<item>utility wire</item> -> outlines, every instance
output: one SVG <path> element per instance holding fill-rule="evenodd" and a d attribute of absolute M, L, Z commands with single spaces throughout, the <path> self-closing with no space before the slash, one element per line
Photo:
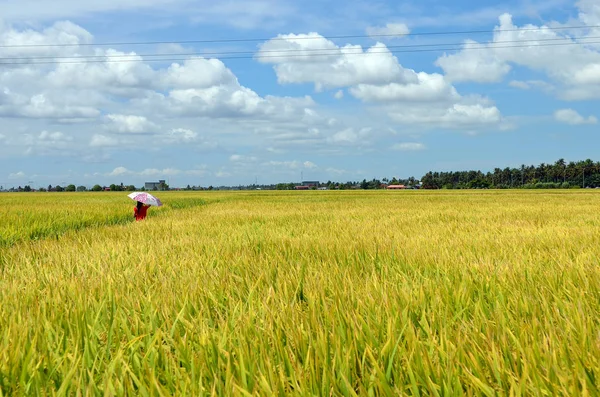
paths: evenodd
<path fill-rule="evenodd" d="M 429 32 L 413 32 L 405 34 L 382 34 L 360 35 L 344 35 L 296 37 L 293 40 L 339 39 L 360 38 L 420 36 L 433 36 L 473 34 L 480 34 L 502 32 L 544 31 L 591 29 L 600 28 L 600 25 L 581 25 L 579 26 L 568 26 L 529 28 L 502 29 L 490 30 L 476 30 Z M 70 43 L 48 44 L 10 44 L 0 45 L 0 48 L 17 48 L 40 47 L 60 47 L 101 46 L 144 45 L 173 44 L 197 44 L 220 43 L 262 42 L 265 41 L 286 41 L 290 38 L 278 37 L 270 38 L 243 38 L 221 39 L 189 40 L 160 41 L 116 42 L 92 43 Z"/>
<path fill-rule="evenodd" d="M 51 59 L 68 59 L 99 60 L 138 57 L 171 57 L 194 56 L 213 56 L 218 57 L 232 55 L 253 55 L 257 53 L 254 49 L 253 51 L 231 51 L 209 52 L 173 53 L 138 54 L 94 55 L 52 56 L 12 57 L 0 57 L 0 61 L 27 61 Z M 502 44 L 523 43 L 536 42 L 526 46 L 536 46 L 538 42 L 544 42 L 569 41 L 561 44 L 579 44 L 583 45 L 591 43 L 579 41 L 575 42 L 570 38 L 547 38 L 549 39 L 507 40 L 490 43 L 473 43 L 469 45 L 477 45 L 492 49 L 497 47 L 496 44 Z M 297 53 L 310 54 L 314 52 L 338 54 L 342 48 L 325 48 L 317 49 L 310 48 L 306 49 L 261 50 L 256 57 L 260 57 L 265 53 Z M 430 43 L 428 44 L 392 45 L 385 47 L 391 49 L 416 48 L 428 47 L 455 46 L 464 46 L 466 43 Z M 583 40 L 600 39 L 600 36 L 589 36 L 578 40 Z M 358 51 L 358 49 L 343 49 L 345 51 Z"/>
<path fill-rule="evenodd" d="M 461 47 L 412 49 L 385 51 L 372 50 L 368 52 L 362 52 L 362 49 L 356 49 L 357 52 L 350 52 L 354 49 L 347 49 L 341 54 L 337 48 L 335 52 L 323 53 L 276 55 L 262 55 L 258 54 L 249 56 L 230 56 L 225 53 L 226 55 L 218 58 L 222 60 L 243 59 L 260 59 L 283 58 L 308 58 L 337 55 L 369 55 L 391 53 L 395 54 L 404 53 L 436 52 L 447 51 L 460 51 L 483 50 L 518 48 L 552 47 L 578 45 L 593 45 L 600 44 L 600 40 L 582 43 L 578 42 L 558 43 L 545 43 L 533 45 L 506 45 L 502 46 L 484 45 L 477 47 L 469 47 L 465 48 Z M 179 54 L 175 57 L 155 59 L 145 59 L 141 58 L 137 55 L 128 55 L 131 57 L 135 56 L 139 58 L 127 59 L 87 59 L 71 61 L 47 61 L 25 62 L 0 62 L 0 65 L 8 66 L 19 65 L 63 64 L 113 63 L 140 62 L 160 62 L 183 61 L 191 60 L 188 58 L 181 58 L 184 54 Z M 201 52 L 197 55 L 203 55 Z"/>

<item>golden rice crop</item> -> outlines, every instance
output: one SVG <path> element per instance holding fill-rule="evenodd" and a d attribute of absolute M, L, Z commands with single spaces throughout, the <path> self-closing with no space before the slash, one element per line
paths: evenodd
<path fill-rule="evenodd" d="M 0 390 L 3 395 L 59 394 L 104 395 L 487 395 L 598 395 L 600 370 L 600 196 L 594 192 L 485 191 L 477 192 L 330 192 L 298 192 L 164 193 L 160 199 L 177 204 L 161 213 L 153 209 L 146 221 L 65 230 L 52 238 L 23 239 L 0 250 Z M 32 217 L 49 206 L 75 215 L 92 200 L 115 216 L 122 210 L 130 217 L 131 203 L 108 194 L 74 195 L 66 202 L 61 194 L 37 196 L 42 206 L 28 206 L 29 194 L 0 199 L 9 215 L 27 209 Z"/>

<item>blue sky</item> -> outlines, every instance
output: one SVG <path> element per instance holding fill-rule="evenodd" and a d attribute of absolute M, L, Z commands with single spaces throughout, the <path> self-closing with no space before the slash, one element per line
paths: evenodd
<path fill-rule="evenodd" d="M 141 185 L 145 181 L 167 179 L 172 186 L 271 183 L 308 179 L 345 181 L 387 177 L 419 177 L 430 170 L 482 169 L 588 158 L 597 159 L 595 148 L 600 147 L 597 102 L 600 97 L 600 6 L 598 0 L 566 1 L 453 2 L 339 1 L 279 1 L 103 0 L 42 2 L 35 0 L 0 0 L 0 57 L 5 64 L 0 67 L 0 186 L 117 183 Z M 82 60 L 81 56 L 121 62 L 61 63 Z M 480 33 L 421 35 L 429 32 L 484 31 Z M 187 43 L 183 41 L 241 39 L 246 41 Z M 155 54 L 167 54 L 160 63 L 148 61 Z M 557 29 L 578 26 L 587 29 Z"/>

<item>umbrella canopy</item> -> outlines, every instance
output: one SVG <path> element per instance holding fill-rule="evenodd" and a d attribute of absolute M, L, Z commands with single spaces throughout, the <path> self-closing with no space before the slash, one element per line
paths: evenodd
<path fill-rule="evenodd" d="M 130 194 L 127 196 L 136 201 L 142 202 L 142 203 L 153 206 L 157 206 L 159 207 L 163 205 L 161 201 L 157 198 L 150 194 L 146 192 L 134 192 Z"/>

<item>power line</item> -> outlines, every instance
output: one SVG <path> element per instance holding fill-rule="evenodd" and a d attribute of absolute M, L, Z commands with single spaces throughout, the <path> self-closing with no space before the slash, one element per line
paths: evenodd
<path fill-rule="evenodd" d="M 310 37 L 295 37 L 294 40 L 338 39 L 387 37 L 424 36 L 441 36 L 445 35 L 480 34 L 503 32 L 543 31 L 548 30 L 552 31 L 563 30 L 593 29 L 600 28 L 600 25 L 580 25 L 578 26 L 562 26 L 552 27 L 524 28 L 486 30 L 445 31 L 437 32 L 415 32 L 404 34 L 381 34 L 359 35 L 339 35 Z M 48 44 L 12 44 L 0 45 L 0 48 L 15 48 L 48 47 L 111 46 L 136 45 L 180 44 L 238 43 L 243 42 L 284 41 L 290 40 L 288 38 L 280 37 L 270 38 L 244 38 L 218 39 L 159 41 L 117 42 L 91 43 L 70 43 Z"/>
<path fill-rule="evenodd" d="M 368 55 L 392 53 L 394 54 L 405 53 L 435 52 L 450 51 L 492 50 L 497 49 L 520 48 L 551 47 L 579 45 L 593 45 L 600 44 L 600 41 L 590 41 L 592 42 L 545 43 L 533 45 L 516 45 L 496 46 L 484 44 L 478 47 L 472 47 L 432 48 L 397 50 L 391 50 L 362 52 L 362 49 L 355 49 L 360 52 L 350 52 L 354 49 L 346 49 L 342 54 L 337 48 L 335 52 L 306 54 L 272 55 L 230 56 L 225 53 L 219 60 L 248 59 L 296 58 L 308 58 L 337 55 Z M 25 62 L 0 62 L 0 66 L 33 65 L 64 64 L 82 64 L 105 63 L 149 62 L 161 62 L 184 61 L 191 60 L 188 58 L 181 58 L 182 54 L 178 54 L 179 58 L 174 57 L 155 59 L 143 59 L 138 58 L 132 59 L 86 59 L 71 61 L 47 61 Z M 131 57 L 140 55 L 128 55 Z M 197 55 L 203 55 L 201 52 Z M 30 58 L 22 58 L 25 60 Z"/>
<path fill-rule="evenodd" d="M 256 50 L 250 51 L 230 51 L 208 52 L 172 53 L 138 54 L 94 55 L 52 56 L 12 57 L 0 57 L 0 61 L 14 60 L 17 61 L 28 61 L 50 59 L 77 59 L 92 60 L 96 59 L 102 61 L 107 59 L 120 58 L 143 57 L 171 57 L 194 56 L 213 56 L 218 57 L 222 56 L 247 54 L 252 55 L 256 54 Z M 579 41 L 575 42 L 570 38 L 549 38 L 547 39 L 507 40 L 492 42 L 494 43 L 472 43 L 471 45 L 487 46 L 485 48 L 494 48 L 496 44 L 506 44 L 517 43 L 569 41 L 561 44 L 589 44 L 594 42 L 585 42 Z M 320 52 L 336 54 L 340 52 L 341 48 L 323 48 L 317 49 L 309 48 L 306 49 L 261 50 L 259 54 L 270 53 L 305 53 Z M 466 43 L 431 43 L 427 44 L 391 45 L 385 47 L 389 49 L 412 48 L 450 46 L 464 46 Z M 600 36 L 589 36 L 578 40 L 583 40 L 600 39 Z M 538 44 L 530 44 L 529 46 L 535 46 Z M 343 50 L 348 52 L 348 49 Z M 261 57 L 261 55 L 256 56 Z"/>

